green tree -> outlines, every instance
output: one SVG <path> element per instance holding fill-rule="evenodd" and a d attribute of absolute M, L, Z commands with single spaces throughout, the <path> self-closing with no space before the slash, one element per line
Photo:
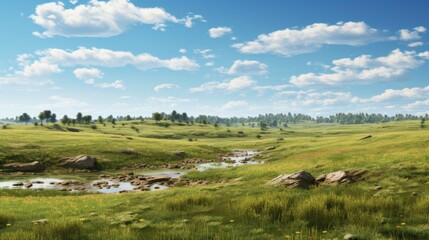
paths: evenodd
<path fill-rule="evenodd" d="M 70 120 L 67 115 L 65 115 L 60 119 L 62 120 L 60 120 L 63 125 L 65 125 L 69 123 L 70 121 Z"/>
<path fill-rule="evenodd" d="M 152 116 L 153 120 L 157 121 L 155 122 L 158 123 L 162 120 L 162 116 L 161 113 L 157 112 L 153 113 Z"/>
<path fill-rule="evenodd" d="M 52 124 L 53 123 L 57 122 L 56 115 L 54 112 L 50 117 L 49 120 Z"/>
<path fill-rule="evenodd" d="M 78 124 L 82 123 L 83 119 L 83 116 L 81 112 L 78 112 L 76 118 L 77 123 L 80 123 Z"/>
<path fill-rule="evenodd" d="M 425 118 L 422 118 L 421 120 L 420 127 L 423 129 L 425 126 Z"/>
<path fill-rule="evenodd" d="M 45 118 L 45 113 L 44 112 L 40 112 L 38 116 L 38 118 L 40 119 L 40 123 L 43 127 L 43 121 Z"/>
<path fill-rule="evenodd" d="M 31 119 L 31 118 L 27 113 L 23 113 L 23 114 L 19 116 L 19 121 L 21 122 L 25 122 L 27 125 L 28 123 Z"/>
<path fill-rule="evenodd" d="M 88 124 L 92 121 L 92 116 L 90 115 L 86 115 L 82 117 L 82 119 L 83 123 Z"/>
<path fill-rule="evenodd" d="M 267 128 L 267 124 L 265 122 L 261 121 L 259 125 L 260 125 L 260 129 L 262 130 L 266 130 Z"/>
<path fill-rule="evenodd" d="M 103 124 L 104 120 L 102 116 L 98 116 L 98 122 L 101 124 Z"/>

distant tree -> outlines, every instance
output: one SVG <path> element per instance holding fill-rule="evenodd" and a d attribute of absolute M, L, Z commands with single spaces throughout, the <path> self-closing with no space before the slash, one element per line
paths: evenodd
<path fill-rule="evenodd" d="M 63 125 L 65 125 L 69 123 L 70 121 L 69 117 L 66 115 L 65 115 L 60 119 L 62 120 L 60 120 Z"/>
<path fill-rule="evenodd" d="M 38 127 L 37 126 L 40 124 L 38 122 L 34 122 L 34 126 Z"/>
<path fill-rule="evenodd" d="M 104 120 L 102 116 L 98 116 L 98 122 L 101 124 L 103 124 Z"/>
<path fill-rule="evenodd" d="M 43 127 L 43 121 L 45 118 L 45 113 L 44 112 L 40 112 L 38 116 L 38 118 L 40 119 L 40 123 Z"/>
<path fill-rule="evenodd" d="M 132 120 L 131 116 L 129 115 L 127 115 L 125 119 L 127 120 L 125 121 L 129 121 Z"/>
<path fill-rule="evenodd" d="M 182 120 L 186 122 L 190 121 L 189 120 L 189 118 L 186 112 L 183 112 L 182 115 Z"/>
<path fill-rule="evenodd" d="M 49 110 L 44 110 L 44 116 L 46 120 L 45 122 L 49 121 L 48 120 L 49 118 L 50 120 L 52 116 L 52 112 Z"/>
<path fill-rule="evenodd" d="M 82 117 L 82 119 L 83 123 L 88 124 L 92 121 L 92 116 L 90 115 L 86 115 Z"/>
<path fill-rule="evenodd" d="M 71 121 L 72 125 L 75 125 L 77 121 L 76 119 L 72 119 Z"/>
<path fill-rule="evenodd" d="M 110 114 L 107 118 L 107 122 L 112 122 L 113 116 L 111 115 Z"/>
<path fill-rule="evenodd" d="M 28 124 L 28 123 L 31 119 L 31 118 L 27 113 L 23 113 L 23 114 L 19 116 L 19 120 L 20 122 L 24 122 L 24 123 Z"/>
<path fill-rule="evenodd" d="M 157 112 L 153 113 L 152 116 L 153 120 L 157 121 L 155 122 L 158 123 L 162 120 L 162 116 L 161 113 Z"/>
<path fill-rule="evenodd" d="M 259 139 L 263 137 L 259 134 L 255 136 Z"/>
<path fill-rule="evenodd" d="M 215 124 L 214 122 L 214 127 L 217 128 L 219 126 L 217 122 Z"/>
<path fill-rule="evenodd" d="M 54 112 L 49 119 L 50 122 L 53 123 L 57 122 L 56 115 Z"/>
<path fill-rule="evenodd" d="M 259 125 L 261 130 L 266 130 L 267 128 L 267 124 L 265 122 L 261 121 Z"/>
<path fill-rule="evenodd" d="M 82 123 L 83 119 L 83 116 L 81 112 L 78 112 L 76 118 L 77 123 L 80 123 L 78 124 Z"/>
<path fill-rule="evenodd" d="M 422 118 L 421 121 L 420 126 L 422 129 L 425 128 L 425 118 Z"/>

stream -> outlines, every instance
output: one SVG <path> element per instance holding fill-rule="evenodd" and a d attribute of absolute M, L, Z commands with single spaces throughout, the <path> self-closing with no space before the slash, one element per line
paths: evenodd
<path fill-rule="evenodd" d="M 137 175 L 131 174 L 113 177 L 101 175 L 100 179 L 92 181 L 88 183 L 83 183 L 75 181 L 53 178 L 39 178 L 16 180 L 0 181 L 0 189 L 31 189 L 36 190 L 51 189 L 74 192 L 82 191 L 108 194 L 117 193 L 140 190 L 143 191 L 155 191 L 168 189 L 170 184 L 178 181 L 191 170 L 164 170 L 159 170 L 141 172 Z M 255 151 L 239 151 L 235 150 L 230 156 L 223 157 L 221 162 L 217 162 L 203 163 L 196 165 L 194 170 L 203 171 L 211 169 L 222 168 L 237 167 L 247 165 L 253 165 L 262 163 L 263 162 L 251 160 L 261 152 Z"/>

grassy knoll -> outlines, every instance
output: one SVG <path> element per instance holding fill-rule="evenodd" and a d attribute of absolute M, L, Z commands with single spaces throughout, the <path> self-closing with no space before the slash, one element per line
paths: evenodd
<path fill-rule="evenodd" d="M 176 187 L 163 191 L 106 195 L 98 194 L 77 194 L 54 191 L 10 190 L 0 190 L 0 239 L 275 239 L 342 239 L 347 232 L 364 239 L 429 239 L 429 130 L 419 128 L 419 121 L 361 125 L 318 125 L 310 123 L 297 124 L 283 130 L 273 129 L 264 131 L 247 127 L 214 127 L 210 125 L 183 125 L 173 122 L 167 129 L 150 121 L 144 122 L 119 122 L 114 129 L 110 123 L 95 127 L 75 125 L 82 132 L 67 132 L 63 126 L 55 127 L 51 125 L 41 127 L 12 125 L 5 129 L 0 129 L 0 163 L 37 160 L 45 162 L 48 166 L 46 175 L 67 174 L 58 170 L 55 164 L 59 157 L 87 154 L 96 156 L 100 161 L 100 168 L 104 171 L 113 172 L 120 168 L 143 162 L 155 165 L 183 160 L 173 154 L 174 151 L 185 151 L 189 158 L 213 159 L 233 149 L 255 149 L 264 150 L 260 158 L 265 164 L 226 169 L 219 169 L 188 173 L 189 178 L 225 182 L 193 187 Z M 315 175 L 348 168 L 365 168 L 369 171 L 367 180 L 347 185 L 332 187 L 316 187 L 309 190 L 286 189 L 279 186 L 265 185 L 267 181 L 282 173 L 290 173 L 303 169 Z M 50 221 L 46 224 L 33 225 L 31 221 L 45 218 Z M 137 154 L 127 154 L 120 150 L 132 148 Z M 358 140 L 368 135 L 373 135 L 369 140 Z M 275 145 L 275 150 L 267 151 L 263 149 Z M 83 174 L 71 178 L 83 178 L 88 177 Z M 374 186 L 382 186 L 381 190 L 375 190 Z"/>

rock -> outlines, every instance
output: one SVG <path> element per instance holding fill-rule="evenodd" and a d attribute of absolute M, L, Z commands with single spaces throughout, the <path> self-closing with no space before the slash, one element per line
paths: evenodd
<path fill-rule="evenodd" d="M 33 220 L 32 223 L 34 225 L 39 225 L 39 224 L 43 225 L 48 223 L 48 219 L 40 219 L 38 220 Z"/>
<path fill-rule="evenodd" d="M 347 234 L 342 238 L 345 240 L 358 240 L 359 238 L 358 237 L 351 234 Z"/>
<path fill-rule="evenodd" d="M 11 163 L 3 165 L 3 168 L 9 171 L 18 172 L 39 172 L 44 171 L 46 167 L 45 166 L 43 163 L 36 161 L 29 163 Z"/>
<path fill-rule="evenodd" d="M 12 184 L 12 186 L 22 186 L 25 184 L 21 182 L 16 183 Z"/>
<path fill-rule="evenodd" d="M 86 155 L 78 155 L 80 156 L 70 157 L 72 158 L 61 159 L 62 161 L 63 162 L 58 165 L 69 168 L 86 169 L 94 168 L 96 164 L 96 158 L 92 156 Z"/>
<path fill-rule="evenodd" d="M 329 185 L 333 186 L 346 183 L 353 182 L 357 181 L 362 179 L 364 174 L 368 171 L 364 170 L 343 170 L 345 171 L 339 170 L 341 171 L 332 172 L 325 175 L 321 175 L 316 178 L 317 182 L 323 185 Z"/>
<path fill-rule="evenodd" d="M 366 136 L 360 139 L 360 140 L 364 140 L 372 138 L 372 135 L 367 135 L 369 136 Z"/>
<path fill-rule="evenodd" d="M 172 177 L 164 176 L 160 176 L 158 177 L 152 177 L 147 179 L 147 182 L 150 184 L 158 183 L 163 182 L 168 182 L 171 178 Z"/>
<path fill-rule="evenodd" d="M 34 185 L 30 182 L 27 182 L 22 185 L 26 188 L 27 188 L 27 189 L 32 187 Z"/>
<path fill-rule="evenodd" d="M 186 152 L 182 151 L 177 151 L 173 152 L 174 155 L 178 157 L 185 158 L 186 156 Z"/>
<path fill-rule="evenodd" d="M 419 194 L 416 192 L 412 192 L 412 193 L 413 196 L 417 196 Z"/>
<path fill-rule="evenodd" d="M 265 149 L 266 150 L 273 150 L 277 148 L 274 146 L 272 146 Z"/>
<path fill-rule="evenodd" d="M 309 187 L 310 186 L 315 184 L 316 182 L 315 178 L 309 173 L 305 171 L 301 170 L 301 171 L 291 174 L 282 174 L 268 182 L 268 184 L 279 185 L 284 185 L 290 188 L 299 188 L 308 189 Z"/>
<path fill-rule="evenodd" d="M 376 190 L 377 190 L 377 191 L 382 189 L 382 186 L 377 186 L 373 189 Z"/>

